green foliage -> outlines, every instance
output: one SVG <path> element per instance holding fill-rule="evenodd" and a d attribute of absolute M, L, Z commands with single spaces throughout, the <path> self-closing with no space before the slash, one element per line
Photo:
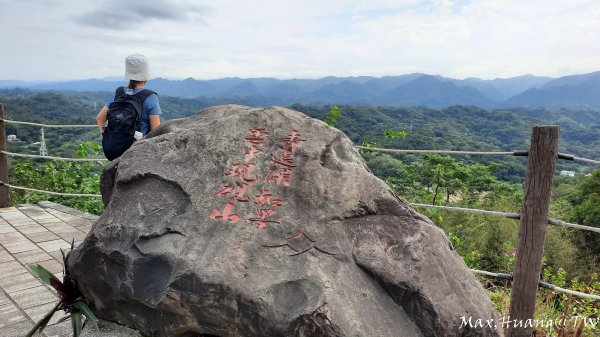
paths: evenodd
<path fill-rule="evenodd" d="M 93 194 L 99 194 L 99 181 L 101 165 L 95 162 L 82 162 L 51 160 L 53 161 L 12 163 L 10 170 L 10 181 L 12 185 L 64 193 Z M 11 189 L 11 198 L 15 204 L 26 203 L 35 203 L 44 200 L 48 200 L 95 214 L 100 214 L 103 209 L 103 204 L 99 198 L 91 197 L 68 197 L 58 196 L 42 193 Z M 78 158 L 97 158 L 101 156 L 101 145 L 90 141 L 80 144 L 74 155 Z"/>
<path fill-rule="evenodd" d="M 327 115 L 327 118 L 323 121 L 332 127 L 335 127 L 337 123 L 337 119 L 341 114 L 341 112 L 338 106 L 334 105 L 332 105 Z"/>
<path fill-rule="evenodd" d="M 406 132 L 404 131 L 398 131 L 388 130 L 384 130 L 383 133 L 385 136 L 388 142 L 392 142 L 396 139 L 405 139 L 406 137 Z"/>
<path fill-rule="evenodd" d="M 385 130 L 405 130 L 406 136 L 402 141 L 389 144 L 391 148 L 420 149 L 434 149 L 496 151 L 528 150 L 532 125 L 561 123 L 561 152 L 572 153 L 591 158 L 600 158 L 600 119 L 598 113 L 570 110 L 553 111 L 541 109 L 488 110 L 472 106 L 454 106 L 442 109 L 433 109 L 422 107 L 401 108 L 397 107 L 339 106 L 344 112 L 344 118 L 338 120 L 336 127 L 345 132 L 354 143 L 368 146 L 373 144 L 373 139 L 380 137 Z M 483 165 L 498 164 L 491 173 L 500 180 L 513 183 L 521 183 L 525 175 L 526 160 L 522 158 L 478 156 L 464 160 L 471 164 L 478 162 Z M 312 117 L 324 119 L 330 107 L 319 107 L 294 104 L 291 108 L 305 113 Z M 574 163 L 561 161 L 557 163 L 557 170 L 571 170 L 584 173 L 590 170 Z"/>
<path fill-rule="evenodd" d="M 564 320 L 568 324 L 560 324 L 557 329 L 573 329 L 577 328 L 571 318 L 574 317 L 596 320 L 600 317 L 600 303 L 596 300 L 571 295 L 542 288 L 539 293 L 536 308 L 536 316 L 547 320 L 551 319 L 555 321 L 559 322 Z M 600 290 L 600 282 L 598 282 L 598 274 L 592 274 L 587 282 L 582 282 L 577 278 L 571 278 L 567 271 L 561 268 L 556 268 L 546 267 L 543 272 L 542 280 L 561 287 L 585 293 L 592 293 L 598 294 Z M 584 327 L 583 336 L 596 336 L 600 331 L 600 325 L 594 325 L 590 324 Z"/>
<path fill-rule="evenodd" d="M 5 106 L 6 119 L 49 124 L 96 124 L 95 117 L 101 106 L 97 99 L 73 94 L 50 92 L 28 92 L 8 96 L 0 94 L 0 101 Z M 45 128 L 45 135 L 46 142 L 50 155 L 59 156 L 69 156 L 76 148 L 76 144 L 89 140 L 100 141 L 98 129 L 86 128 L 72 128 L 68 129 L 58 128 Z M 21 142 L 7 144 L 9 151 L 22 153 L 35 154 L 39 153 L 39 147 L 36 143 L 40 141 L 40 128 L 24 125 L 6 124 L 6 133 L 16 135 Z"/>
<path fill-rule="evenodd" d="M 575 191 L 571 195 L 563 196 L 563 200 L 567 201 L 572 205 L 570 217 L 571 221 L 580 224 L 595 227 L 600 227 L 600 168 L 590 175 L 586 177 L 575 187 Z M 600 235 L 596 233 L 585 231 L 575 231 L 572 235 L 574 241 L 578 246 L 577 258 L 581 261 L 588 262 L 581 265 L 586 269 L 592 268 L 597 271 L 600 267 Z"/>
<path fill-rule="evenodd" d="M 414 201 L 429 202 L 435 204 L 439 201 L 450 202 L 452 198 L 459 198 L 466 201 L 478 199 L 483 193 L 505 189 L 510 189 L 510 185 L 500 181 L 491 173 L 495 165 L 468 164 L 451 157 L 434 154 L 426 154 L 415 158 L 409 164 L 385 154 L 376 154 L 368 153 L 366 157 L 367 163 L 373 172 L 387 181 L 397 194 L 407 197 Z"/>
<path fill-rule="evenodd" d="M 505 257 L 507 256 L 503 242 L 503 239 L 501 231 L 498 225 L 492 225 L 488 232 L 487 230 L 485 243 L 482 249 L 482 253 L 480 259 L 479 264 L 483 270 L 501 270 L 506 268 Z"/>
<path fill-rule="evenodd" d="M 31 337 L 37 332 L 41 334 L 55 313 L 62 310 L 70 314 L 67 319 L 70 318 L 71 320 L 74 337 L 78 337 L 81 333 L 82 327 L 82 320 L 84 315 L 90 321 L 97 321 L 97 319 L 89 307 L 88 302 L 81 294 L 75 282 L 66 268 L 67 265 L 65 253 L 61 250 L 63 257 L 63 263 L 65 267 L 64 275 L 62 281 L 60 280 L 50 272 L 38 264 L 29 263 L 27 265 L 31 272 L 43 282 L 55 289 L 59 297 L 59 301 L 29 332 L 25 337 Z M 74 247 L 72 243 L 71 249 Z"/>

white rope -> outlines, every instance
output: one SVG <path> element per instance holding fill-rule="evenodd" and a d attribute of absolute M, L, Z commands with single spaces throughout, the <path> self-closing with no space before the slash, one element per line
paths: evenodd
<path fill-rule="evenodd" d="M 45 156 L 26 154 L 16 153 L 4 151 L 0 151 L 0 153 L 5 154 L 8 156 L 24 157 L 29 158 L 38 158 L 52 160 L 74 161 L 83 162 L 104 162 L 108 160 L 104 158 L 67 158 L 63 157 Z"/>
<path fill-rule="evenodd" d="M 487 276 L 504 279 L 511 280 L 513 279 L 513 275 L 512 274 L 498 273 L 493 273 L 491 272 L 474 269 L 470 269 L 473 273 Z"/>
<path fill-rule="evenodd" d="M 378 151 L 378 152 L 401 153 L 436 153 L 445 154 L 468 155 L 500 155 L 523 156 L 527 156 L 527 151 L 513 151 L 509 152 L 491 151 L 468 151 L 446 150 L 431 150 L 423 149 L 425 150 L 415 149 L 394 149 L 380 148 L 364 146 L 355 145 L 355 148 L 366 150 Z M 576 161 L 580 161 L 592 164 L 600 165 L 600 161 L 579 157 L 568 155 L 559 154 L 559 159 L 566 159 Z M 560 156 L 564 156 L 566 158 L 560 158 Z"/>
<path fill-rule="evenodd" d="M 45 124 L 29 122 L 17 121 L 0 118 L 0 121 L 3 122 L 11 124 L 16 124 L 27 125 L 44 127 L 51 128 L 98 128 L 98 125 L 67 125 L 49 124 Z"/>
<path fill-rule="evenodd" d="M 600 295 L 590 294 L 563 288 L 546 282 L 541 281 L 540 280 L 539 285 L 545 288 L 550 289 L 554 291 L 570 294 L 576 296 L 583 297 L 595 300 L 600 300 Z"/>
<path fill-rule="evenodd" d="M 567 293 L 575 296 L 588 298 L 594 300 L 600 300 L 600 295 L 592 294 L 585 293 L 568 289 L 563 288 L 543 281 L 539 281 L 539 286 L 558 292 Z M 470 269 L 473 273 L 492 277 L 504 279 L 511 280 L 513 279 L 513 275 L 504 273 L 495 273 L 473 269 Z"/>
<path fill-rule="evenodd" d="M 600 228 L 596 227 L 587 226 L 583 225 L 570 223 L 560 220 L 553 219 L 549 219 L 547 223 L 558 226 L 572 228 L 600 233 Z"/>
<path fill-rule="evenodd" d="M 600 165 L 600 161 L 596 160 L 588 159 L 586 158 L 576 157 L 574 155 L 573 160 L 578 161 L 580 161 L 593 164 Z"/>
<path fill-rule="evenodd" d="M 446 206 L 415 203 L 409 202 L 409 205 L 414 206 L 440 209 L 444 209 L 448 210 L 465 212 L 478 213 L 503 216 L 514 218 L 514 217 L 518 218 L 520 214 L 516 213 L 509 213 L 505 212 L 495 211 L 476 209 L 457 207 Z"/>
<path fill-rule="evenodd" d="M 408 203 L 412 206 L 442 209 L 453 211 L 467 212 L 494 215 L 503 216 L 514 219 L 519 219 L 521 214 L 517 213 L 511 213 L 505 212 L 476 209 L 456 207 L 436 205 L 425 204 L 417 203 Z M 561 220 L 549 219 L 548 224 L 559 226 L 600 233 L 600 227 L 596 227 L 588 226 L 577 224 L 569 223 Z"/>
<path fill-rule="evenodd" d="M 509 155 L 513 156 L 515 152 L 497 152 L 475 151 L 466 151 L 444 150 L 427 150 L 405 149 L 391 149 L 370 147 L 364 146 L 360 146 L 356 145 L 355 147 L 359 149 L 370 150 L 381 152 L 404 153 L 435 153 L 450 154 L 473 155 Z"/>
<path fill-rule="evenodd" d="M 102 195 L 98 194 L 87 194 L 67 193 L 55 192 L 24 187 L 18 186 L 14 186 L 0 181 L 0 186 L 5 186 L 9 188 L 28 191 L 48 194 L 62 196 L 83 197 L 102 197 Z"/>

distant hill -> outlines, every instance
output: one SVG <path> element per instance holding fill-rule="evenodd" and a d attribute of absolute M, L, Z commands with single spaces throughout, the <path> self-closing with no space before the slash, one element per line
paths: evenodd
<path fill-rule="evenodd" d="M 203 98 L 222 101 L 239 100 L 258 105 L 325 104 L 355 104 L 397 107 L 420 106 L 439 108 L 455 105 L 475 105 L 487 108 L 585 106 L 600 108 L 600 71 L 592 73 L 554 78 L 526 75 L 509 78 L 488 80 L 473 78 L 458 80 L 435 75 L 416 73 L 397 76 L 373 77 L 368 76 L 350 77 L 327 77 L 319 79 L 291 79 L 283 80 L 272 78 L 226 78 L 211 80 L 198 80 L 191 78 L 182 80 L 154 79 L 147 86 L 162 95 L 187 98 Z M 106 78 L 61 82 L 47 82 L 47 83 L 0 80 L 0 88 L 27 88 L 35 90 L 83 91 L 104 91 L 113 92 L 117 86 L 123 85 L 125 81 Z"/>
<path fill-rule="evenodd" d="M 429 75 L 423 75 L 407 83 L 398 86 L 390 90 L 383 95 L 378 97 L 378 102 L 384 105 L 393 106 L 414 106 L 443 107 L 460 104 L 469 105 L 488 106 L 493 105 L 493 101 L 488 98 L 475 88 L 468 86 L 457 86 L 454 82 Z"/>
<path fill-rule="evenodd" d="M 600 106 L 600 71 L 581 75 L 566 76 L 550 81 L 540 88 L 531 88 L 509 99 L 506 104 L 510 106 L 535 106 L 546 107 L 572 105 L 581 105 Z"/>
<path fill-rule="evenodd" d="M 509 78 L 499 78 L 489 81 L 483 80 L 476 78 L 470 78 L 460 81 L 456 81 L 457 85 L 472 86 L 491 99 L 495 101 L 504 101 L 529 89 L 540 87 L 553 80 L 552 78 L 535 76 L 530 74 Z"/>

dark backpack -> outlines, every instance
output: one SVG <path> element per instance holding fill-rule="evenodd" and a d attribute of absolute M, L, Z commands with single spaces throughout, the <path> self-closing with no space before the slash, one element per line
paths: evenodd
<path fill-rule="evenodd" d="M 125 94 L 125 87 L 120 87 L 116 90 L 114 101 L 109 105 L 107 115 L 107 124 L 103 132 L 102 145 L 104 153 L 107 159 L 114 160 L 120 156 L 132 145 L 135 140 L 134 136 L 136 131 L 140 131 L 140 122 L 143 109 L 143 102 L 148 96 L 156 93 L 150 90 L 145 89 L 133 95 Z"/>

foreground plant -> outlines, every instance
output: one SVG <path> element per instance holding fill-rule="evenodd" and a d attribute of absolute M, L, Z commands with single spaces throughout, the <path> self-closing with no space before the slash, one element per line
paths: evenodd
<path fill-rule="evenodd" d="M 25 337 L 32 337 L 37 332 L 41 333 L 48 324 L 55 313 L 62 310 L 70 314 L 63 318 L 56 323 L 57 324 L 70 318 L 72 325 L 74 337 L 78 337 L 82 330 L 82 324 L 83 316 L 92 322 L 98 321 L 88 305 L 88 301 L 83 297 L 67 269 L 66 257 L 62 249 L 63 261 L 65 267 L 63 280 L 62 282 L 48 270 L 38 264 L 26 264 L 32 273 L 36 276 L 43 282 L 54 288 L 57 292 L 60 299 L 58 303 L 39 321 Z M 73 242 L 70 248 L 73 249 Z"/>

